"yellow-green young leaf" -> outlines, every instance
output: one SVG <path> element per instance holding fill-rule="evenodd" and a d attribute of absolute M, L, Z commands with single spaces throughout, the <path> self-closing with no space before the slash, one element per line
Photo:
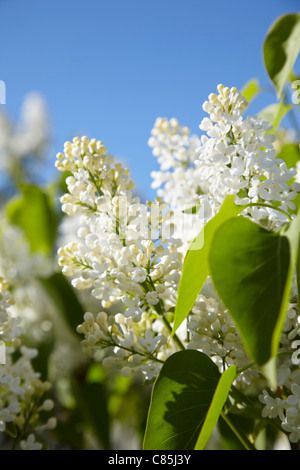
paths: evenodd
<path fill-rule="evenodd" d="M 39 187 L 32 184 L 21 184 L 21 193 L 8 203 L 5 208 L 5 212 L 11 223 L 21 228 L 24 232 L 32 252 L 40 251 L 50 255 L 57 232 L 57 218 L 48 195 L 44 190 Z"/>
<path fill-rule="evenodd" d="M 292 13 L 280 17 L 272 24 L 266 36 L 263 48 L 264 61 L 267 72 L 276 90 L 278 98 L 280 97 L 291 72 L 300 50 L 300 13 Z"/>
<path fill-rule="evenodd" d="M 213 397 L 212 401 L 206 416 L 195 446 L 195 450 L 203 450 L 205 447 L 217 423 L 228 396 L 231 386 L 236 377 L 236 367 L 232 365 L 232 366 L 227 369 L 221 376 Z"/>
<path fill-rule="evenodd" d="M 260 117 L 265 121 L 267 121 L 270 125 L 274 126 L 270 132 L 274 133 L 278 128 L 282 120 L 288 112 L 292 109 L 294 105 L 286 105 L 284 102 L 284 97 L 282 97 L 281 101 L 278 103 L 273 104 L 268 106 L 258 113 L 259 117 Z"/>
<path fill-rule="evenodd" d="M 220 376 L 218 368 L 208 356 L 196 350 L 184 350 L 173 354 L 165 362 L 153 387 L 143 446 L 144 450 L 184 450 L 193 449 L 216 390 Z"/>
<path fill-rule="evenodd" d="M 297 164 L 298 161 L 300 161 L 300 149 L 298 144 L 292 143 L 288 143 L 283 146 L 280 151 L 277 155 L 277 158 L 282 159 L 286 164 L 288 168 L 295 168 Z"/>
<path fill-rule="evenodd" d="M 191 248 L 187 253 L 184 261 L 182 274 L 178 291 L 178 298 L 175 310 L 173 329 L 172 334 L 174 334 L 180 325 L 188 315 L 196 300 L 206 280 L 209 273 L 208 256 L 212 238 L 217 228 L 227 219 L 239 214 L 244 208 L 244 206 L 237 206 L 234 202 L 234 196 L 232 195 L 226 197 L 219 211 L 204 227 L 198 236 L 204 240 L 203 247 L 197 250 Z"/>
<path fill-rule="evenodd" d="M 255 78 L 246 83 L 244 87 L 241 90 L 241 94 L 245 97 L 249 104 L 260 92 L 261 90 L 259 83 L 259 81 Z"/>
<path fill-rule="evenodd" d="M 291 289 L 291 273 L 292 261 L 291 252 L 292 248 L 287 235 L 283 236 L 277 233 L 270 232 L 242 216 L 228 220 L 222 224 L 216 232 L 211 245 L 209 260 L 212 279 L 216 289 L 221 299 L 227 307 L 238 328 L 246 350 L 248 354 L 259 366 L 264 367 L 264 373 L 268 376 L 271 386 L 275 387 L 276 383 L 275 363 L 274 359 L 277 354 L 281 332 L 286 313 L 288 297 Z M 291 238 L 295 227 L 290 233 Z"/>

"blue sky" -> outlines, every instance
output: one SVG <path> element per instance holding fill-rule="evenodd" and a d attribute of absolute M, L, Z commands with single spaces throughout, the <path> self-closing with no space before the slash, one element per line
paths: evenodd
<path fill-rule="evenodd" d="M 156 117 L 176 117 L 195 132 L 200 132 L 198 126 L 204 116 L 201 105 L 210 92 L 214 92 L 218 83 L 241 88 L 250 78 L 257 77 L 262 84 L 270 84 L 264 68 L 262 53 L 263 40 L 272 22 L 280 15 L 299 10 L 300 0 L 254 0 L 247 2 L 238 1 L 164 0 L 0 0 L 0 19 L 1 78 L 6 84 L 6 109 L 13 117 L 17 117 L 25 94 L 36 90 L 45 96 L 52 119 L 53 133 L 53 154 L 48 172 L 54 174 L 55 153 L 62 150 L 63 143 L 76 135 L 86 135 L 102 140 L 111 153 L 126 161 L 144 198 L 153 198 L 150 173 L 157 165 L 147 142 Z M 265 104 L 271 104 L 276 98 L 270 91 L 264 96 Z"/>

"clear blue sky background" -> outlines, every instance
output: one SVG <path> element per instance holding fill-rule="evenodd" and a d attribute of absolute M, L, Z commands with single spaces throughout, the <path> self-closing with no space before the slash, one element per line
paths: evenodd
<path fill-rule="evenodd" d="M 262 84 L 269 84 L 262 58 L 262 44 L 268 28 L 279 15 L 299 11 L 300 0 L 254 0 L 250 1 L 232 0 L 105 0 L 0 0 L 0 17 L 1 79 L 6 81 L 6 110 L 16 119 L 25 93 L 38 90 L 46 97 L 53 124 L 53 153 L 49 173 L 54 173 L 55 154 L 62 149 L 63 142 L 78 134 L 101 139 L 113 154 L 125 160 L 145 198 L 152 198 L 155 192 L 150 189 L 151 181 L 150 172 L 158 167 L 147 142 L 156 117 L 176 117 L 195 132 L 200 132 L 198 126 L 204 116 L 201 105 L 209 93 L 215 91 L 217 84 L 241 87 L 252 77 L 257 77 Z M 270 92 L 265 95 L 266 104 L 271 104 L 276 97 Z"/>

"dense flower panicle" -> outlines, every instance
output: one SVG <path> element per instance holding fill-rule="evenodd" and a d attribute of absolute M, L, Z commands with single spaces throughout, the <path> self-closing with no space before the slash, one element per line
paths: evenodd
<path fill-rule="evenodd" d="M 300 371 L 299 366 L 300 362 L 299 358 L 300 332 L 300 321 L 299 308 L 297 300 L 297 290 L 295 285 L 292 292 L 292 301 L 289 305 L 283 329 L 279 351 L 284 354 L 279 355 L 277 371 L 278 377 L 278 389 L 276 394 L 269 390 L 263 389 L 259 397 L 260 400 L 264 406 L 262 413 L 264 417 L 276 418 L 280 420 L 282 428 L 289 436 L 290 441 L 295 443 L 300 441 Z"/>
<path fill-rule="evenodd" d="M 74 176 L 67 177 L 67 182 L 69 193 L 61 198 L 63 211 L 70 215 L 80 214 L 80 226 L 77 233 L 78 238 L 59 250 L 59 261 L 65 274 L 73 277 L 72 284 L 79 289 L 92 288 L 95 297 L 103 300 L 104 306 L 109 306 L 111 302 L 122 300 L 125 291 L 139 297 L 142 302 L 154 301 L 147 294 L 153 291 L 156 296 L 166 295 L 166 290 L 177 283 L 177 277 L 173 275 L 181 264 L 182 256 L 177 250 L 178 241 L 168 244 L 161 238 L 155 243 L 149 236 L 150 214 L 137 198 L 133 196 L 131 190 L 134 186 L 128 175 L 128 170 L 124 169 L 118 164 L 114 164 L 114 158 L 108 155 L 102 143 L 92 140 L 93 147 L 88 143 L 87 138 L 75 139 L 73 144 L 66 144 L 65 157 L 58 155 L 58 169 L 72 171 Z M 158 221 L 166 216 L 159 212 Z M 160 286 L 162 278 L 166 284 Z M 153 233 L 159 237 L 155 229 Z M 126 213 L 121 213 L 124 208 Z"/>
<path fill-rule="evenodd" d="M 163 227 L 174 225 L 174 234 L 181 216 L 170 223 L 170 214 L 176 210 L 199 205 L 203 210 L 200 215 L 205 223 L 217 212 L 227 195 L 234 194 L 236 203 L 248 205 L 243 214 L 271 230 L 278 230 L 287 221 L 285 213 L 294 211 L 299 184 L 295 181 L 296 169 L 288 168 L 284 162 L 276 157 L 274 137 L 268 124 L 256 116 L 243 116 L 248 101 L 235 89 L 218 85 L 218 94 L 211 94 L 202 107 L 209 114 L 199 126 L 207 134 L 200 137 L 193 135 L 187 127 L 180 125 L 176 119 L 157 118 L 149 143 L 160 165 L 160 171 L 153 173 L 153 187 L 158 189 L 157 202 L 166 204 L 158 210 L 156 220 L 132 193 L 134 186 L 127 169 L 122 168 L 107 151 L 102 142 L 84 137 L 66 143 L 64 153 L 58 154 L 57 166 L 59 170 L 72 172 L 67 179 L 68 193 L 61 198 L 63 212 L 76 218 L 77 232 L 73 237 L 67 234 L 69 242 L 58 250 L 60 264 L 65 275 L 72 277 L 72 284 L 78 289 L 91 289 L 92 295 L 101 301 L 104 310 L 116 302 L 120 309 L 117 314 L 100 311 L 96 316 L 87 312 L 78 330 L 84 337 L 82 343 L 85 353 L 106 365 L 120 368 L 124 375 L 141 372 L 148 381 L 156 377 L 164 361 L 179 348 L 197 349 L 212 358 L 221 371 L 233 364 L 242 371 L 235 383 L 244 390 L 254 389 L 262 394 L 263 414 L 282 418 L 282 428 L 290 435 L 292 443 L 300 437 L 299 426 L 300 412 L 295 404 L 300 382 L 299 366 L 300 320 L 297 300 L 298 294 L 295 282 L 280 343 L 281 353 L 278 368 L 278 376 L 285 395 L 283 405 L 277 396 L 272 398 L 266 382 L 256 367 L 251 366 L 239 333 L 227 310 L 218 297 L 209 277 L 186 320 L 169 342 L 183 260 L 188 246 L 182 238 L 163 237 Z M 155 204 L 148 202 L 148 210 Z"/>
<path fill-rule="evenodd" d="M 84 325 L 80 327 L 86 338 L 83 344 L 84 350 L 92 355 L 99 349 L 113 354 L 115 364 L 122 363 L 123 372 L 136 366 L 136 360 L 132 363 L 132 356 L 143 358 L 138 368 L 143 371 L 145 366 L 152 368 L 155 362 L 160 363 L 156 357 L 160 345 L 160 354 L 167 358 L 166 350 L 170 350 L 170 346 L 160 341 L 152 353 L 144 349 L 139 340 L 143 338 L 148 338 L 153 324 L 175 306 L 179 279 L 179 273 L 182 265 L 183 255 L 178 249 L 182 242 L 175 239 L 164 239 L 159 228 L 163 220 L 169 220 L 165 205 L 156 204 L 155 218 L 149 209 L 152 203 L 147 206 L 140 204 L 139 199 L 132 194 L 133 184 L 128 171 L 115 162 L 113 157 L 106 153 L 106 149 L 101 142 L 83 137 L 66 144 L 64 154 L 58 154 L 57 167 L 63 171 L 67 170 L 73 173 L 66 180 L 69 192 L 61 198 L 62 208 L 67 214 L 80 217 L 76 239 L 58 250 L 60 264 L 65 275 L 72 277 L 72 285 L 78 289 L 91 289 L 92 295 L 101 301 L 103 307 L 108 308 L 113 303 L 119 303 L 122 314 L 116 317 L 122 324 L 110 340 L 93 342 L 95 337 L 88 335 Z M 126 342 L 133 341 L 126 354 L 123 345 L 124 341 L 119 338 L 121 333 L 126 335 Z M 159 335 L 155 334 L 152 341 L 156 342 Z M 145 313 L 149 319 L 145 323 Z M 150 237 L 157 238 L 154 242 Z M 124 362 L 130 364 L 125 367 Z"/>
<path fill-rule="evenodd" d="M 197 150 L 200 145 L 200 140 L 198 136 L 192 135 L 190 129 L 186 126 L 181 126 L 175 118 L 168 120 L 165 118 L 158 118 L 151 132 L 151 136 L 148 142 L 149 146 L 153 148 L 153 154 L 157 159 L 160 166 L 160 171 L 153 171 L 151 175 L 153 179 L 152 187 L 157 190 L 158 197 L 160 197 L 173 208 L 188 205 L 192 206 L 199 201 L 199 196 L 202 192 L 200 181 L 200 175 L 195 166 L 195 161 L 198 155 Z"/>
<path fill-rule="evenodd" d="M 101 360 L 105 366 L 112 366 L 120 368 L 124 376 L 128 376 L 139 371 L 143 373 L 146 380 L 151 380 L 156 376 L 164 361 L 171 354 L 177 349 L 167 344 L 167 339 L 168 331 L 161 325 L 154 325 L 160 320 L 153 320 L 143 313 L 139 322 L 135 322 L 133 318 L 120 313 L 115 315 L 108 316 L 105 312 L 101 312 L 95 317 L 89 312 L 84 315 L 84 322 L 78 326 L 77 331 L 85 336 L 85 338 L 82 343 L 84 351 L 97 360 Z"/>
<path fill-rule="evenodd" d="M 175 203 L 188 201 L 192 204 L 200 203 L 204 209 L 205 221 L 215 215 L 227 195 L 232 194 L 236 196 L 235 200 L 237 204 L 249 204 L 254 203 L 275 204 L 284 211 L 295 208 L 294 200 L 300 188 L 299 183 L 288 184 L 296 175 L 296 169 L 288 169 L 284 161 L 276 157 L 276 152 L 274 146 L 275 136 L 269 132 L 271 127 L 257 116 L 244 117 L 243 113 L 247 106 L 247 102 L 237 89 L 218 85 L 218 94 L 210 94 L 208 101 L 204 101 L 203 108 L 209 115 L 202 120 L 199 128 L 207 134 L 200 137 L 193 136 L 185 140 L 187 158 L 178 166 L 178 159 L 173 158 L 173 154 L 180 151 L 181 141 L 178 131 L 179 124 L 173 129 L 166 119 L 158 119 L 152 132 L 156 136 L 150 138 L 149 143 L 161 166 L 161 171 L 153 173 L 153 187 L 165 186 L 158 192 L 169 202 Z M 243 214 L 252 217 L 256 222 L 264 225 L 268 224 L 269 228 L 277 228 L 287 220 L 283 214 L 269 207 L 255 206 L 247 209 Z M 164 142 L 164 146 L 158 146 L 156 134 Z M 177 131 L 176 140 L 172 134 Z"/>
<path fill-rule="evenodd" d="M 236 204 L 263 203 L 276 203 L 280 209 L 287 211 L 296 207 L 293 201 L 297 195 L 298 186 L 294 184 L 289 187 L 288 183 L 296 174 L 295 169 L 288 169 L 284 161 L 277 158 L 273 144 L 276 136 L 268 132 L 272 128 L 258 116 L 249 116 L 243 118 L 242 113 L 248 104 L 235 87 L 231 89 L 218 85 L 219 95 L 212 94 L 203 106 L 204 110 L 209 113 L 210 117 L 203 120 L 199 127 L 206 132 L 208 137 L 203 136 L 196 165 L 202 168 L 204 174 L 209 181 L 209 192 L 215 201 L 222 203 L 226 194 L 236 194 Z M 253 207 L 248 211 L 258 224 L 264 219 L 268 219 L 271 225 L 282 224 L 282 216 L 278 211 L 263 207 Z"/>
<path fill-rule="evenodd" d="M 21 336 L 24 332 L 23 328 L 20 325 L 20 318 L 13 317 L 10 312 L 10 308 L 13 302 L 11 295 L 9 291 L 7 282 L 0 278 L 0 346 L 1 350 L 0 373 L 0 431 L 5 432 L 8 423 L 12 423 L 16 426 L 17 432 L 17 438 L 23 439 L 20 443 L 21 448 L 25 449 L 39 449 L 43 447 L 43 443 L 35 442 L 35 434 L 40 431 L 54 428 L 57 420 L 53 418 L 44 423 L 41 413 L 44 411 L 49 411 L 53 408 L 53 403 L 50 399 L 44 400 L 45 393 L 50 389 L 50 383 L 41 381 L 39 373 L 34 370 L 31 361 L 37 354 L 37 350 L 22 345 Z M 25 447 L 24 440 L 28 433 L 34 437 L 29 439 Z M 31 446 L 31 441 L 36 443 Z"/>

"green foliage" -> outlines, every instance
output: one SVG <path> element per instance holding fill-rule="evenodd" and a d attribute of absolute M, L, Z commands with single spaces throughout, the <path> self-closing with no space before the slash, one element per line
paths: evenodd
<path fill-rule="evenodd" d="M 195 446 L 195 450 L 204 450 L 205 447 L 218 421 L 221 414 L 229 393 L 232 384 L 236 377 L 236 366 L 231 366 L 221 375 L 220 379 L 215 391 L 211 404 L 207 413 Z"/>
<path fill-rule="evenodd" d="M 264 229 L 247 219 L 239 217 L 227 221 L 218 229 L 212 242 L 209 260 L 213 282 L 220 297 L 229 310 L 239 330 L 249 356 L 260 366 L 266 364 L 272 357 L 276 355 L 279 343 L 278 337 L 284 320 L 287 306 L 287 293 L 290 294 L 291 280 L 289 274 L 291 264 L 290 257 L 291 252 L 288 238 Z"/>
<path fill-rule="evenodd" d="M 108 400 L 107 391 L 104 384 L 97 382 L 89 382 L 85 376 L 78 375 L 73 382 L 73 388 L 76 400 L 80 405 L 80 409 L 83 416 L 83 420 L 92 430 L 98 438 L 100 446 L 106 449 L 111 449 L 110 438 L 110 418 L 108 408 Z"/>
<path fill-rule="evenodd" d="M 224 221 L 233 216 L 238 214 L 243 210 L 243 206 L 237 206 L 234 202 L 234 196 L 227 196 L 222 206 L 219 211 L 204 227 L 198 237 L 203 237 L 204 241 L 202 248 L 195 250 L 189 250 L 186 255 L 184 262 L 178 293 L 178 298 L 176 306 L 173 330 L 173 335 L 189 313 L 207 278 L 209 271 L 208 257 L 212 239 L 217 229 Z"/>
<path fill-rule="evenodd" d="M 262 418 L 262 405 L 257 398 L 242 393 L 235 385 L 235 381 L 242 372 L 234 366 L 228 367 L 227 357 L 223 357 L 223 374 L 209 356 L 196 350 L 181 350 L 168 357 L 164 363 L 152 389 L 149 409 L 150 388 L 144 387 L 135 379 L 107 373 L 99 364 L 90 364 L 89 360 L 75 367 L 62 381 L 68 382 L 72 405 L 61 402 L 56 389 L 52 391 L 60 419 L 55 434 L 61 444 L 74 449 L 89 447 L 109 449 L 113 447 L 112 431 L 115 419 L 135 424 L 139 438 L 143 435 L 143 449 L 148 450 L 205 450 L 214 430 L 220 430 L 222 449 L 234 450 L 266 448 L 268 435 L 274 441 L 278 423 L 270 425 L 267 417 Z M 246 206 L 236 206 L 234 194 L 226 197 L 220 210 L 204 227 L 191 245 L 184 260 L 170 340 L 190 313 L 208 277 L 211 276 L 217 294 L 228 310 L 239 332 L 249 359 L 249 366 L 257 364 L 276 400 L 280 391 L 277 387 L 276 364 L 282 329 L 288 307 L 294 274 L 297 273 L 298 293 L 300 289 L 300 225 L 299 194 L 295 202 L 297 209 L 288 211 L 289 222 L 278 233 L 267 230 L 241 215 Z M 58 193 L 67 191 L 66 179 L 71 173 L 65 172 L 59 181 L 47 189 L 28 183 L 19 185 L 20 193 L 6 204 L 5 213 L 11 223 L 23 230 L 32 253 L 42 252 L 47 257 L 53 255 L 59 220 L 54 208 Z M 271 27 L 264 42 L 263 55 L 267 72 L 276 91 L 278 100 L 261 111 L 259 115 L 273 126 L 272 132 L 276 134 L 283 120 L 294 106 L 286 103 L 285 87 L 293 74 L 293 68 L 300 49 L 300 12 L 279 17 Z M 56 272 L 49 277 L 38 280 L 70 330 L 74 332 L 83 319 L 86 310 L 69 281 L 61 272 Z M 38 345 L 39 354 L 32 362 L 44 380 L 48 379 L 52 353 L 55 349 L 55 338 L 50 335 Z M 295 167 L 300 160 L 299 143 L 286 143 L 277 154 L 289 168 Z M 249 103 L 264 90 L 257 79 L 251 79 L 241 91 Z M 6 432 L 15 440 L 17 431 L 15 424 L 8 423 Z M 163 319 L 170 332 L 173 310 L 173 306 Z M 182 212 L 195 215 L 200 210 L 200 203 Z M 183 343 L 177 338 L 176 346 L 184 348 Z M 115 314 L 113 307 L 109 314 Z"/>
<path fill-rule="evenodd" d="M 279 158 L 283 160 L 286 164 L 288 168 L 296 167 L 297 163 L 300 159 L 300 149 L 298 144 L 292 143 L 288 143 L 283 146 L 280 151 L 277 155 L 277 158 Z"/>
<path fill-rule="evenodd" d="M 220 434 L 221 440 L 222 450 L 246 450 L 248 445 L 248 441 L 244 441 L 242 437 L 243 435 L 245 439 L 254 432 L 255 422 L 254 420 L 249 418 L 250 417 L 245 417 L 243 413 L 238 414 L 228 413 L 226 417 L 224 415 L 219 418 L 218 425 L 218 430 Z"/>
<path fill-rule="evenodd" d="M 284 97 L 282 97 L 281 101 L 278 103 L 273 104 L 268 106 L 258 113 L 261 118 L 265 121 L 269 122 L 273 127 L 271 131 L 271 132 L 275 133 L 278 128 L 282 120 L 285 116 L 293 107 L 293 105 L 286 105 L 284 102 Z"/>
<path fill-rule="evenodd" d="M 289 77 L 300 50 L 300 13 L 283 15 L 275 21 L 269 30 L 266 37 L 263 48 L 264 59 L 267 72 L 276 90 L 278 98 L 281 97 L 284 87 Z"/>
<path fill-rule="evenodd" d="M 22 184 L 20 187 L 22 192 L 6 204 L 5 212 L 12 224 L 19 226 L 24 232 L 29 243 L 32 252 L 36 252 L 40 251 L 48 255 L 51 253 L 53 245 L 57 235 L 57 218 L 50 198 L 46 191 L 36 185 L 30 184 Z"/>
<path fill-rule="evenodd" d="M 291 259 L 289 275 L 289 284 L 291 284 L 293 275 L 296 270 L 297 276 L 298 293 L 299 293 L 300 277 L 300 208 L 297 215 L 287 229 L 284 227 L 282 231 L 284 235 L 288 238 L 290 244 L 291 252 Z M 298 303 L 299 301 L 299 294 L 298 296 Z M 289 301 L 286 299 L 286 303 Z"/>
<path fill-rule="evenodd" d="M 82 321 L 85 311 L 78 298 L 72 286 L 62 273 L 55 273 L 47 278 L 41 278 L 40 281 L 50 297 L 54 302 L 59 312 L 71 329 L 71 331 L 76 331 L 76 328 Z"/>
<path fill-rule="evenodd" d="M 258 80 L 254 78 L 254 79 L 248 81 L 243 88 L 242 87 L 241 93 L 246 99 L 248 102 L 249 103 L 254 100 L 261 91 L 261 88 Z"/>
<path fill-rule="evenodd" d="M 174 450 L 179 449 L 184 450 L 193 449 L 197 440 L 198 435 L 212 401 L 220 376 L 218 369 L 211 359 L 201 352 L 193 350 L 176 352 L 168 358 L 163 366 L 153 389 L 144 442 L 144 450 Z"/>

